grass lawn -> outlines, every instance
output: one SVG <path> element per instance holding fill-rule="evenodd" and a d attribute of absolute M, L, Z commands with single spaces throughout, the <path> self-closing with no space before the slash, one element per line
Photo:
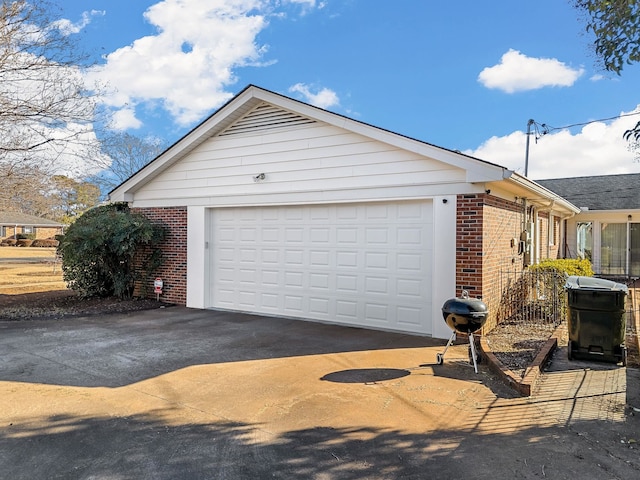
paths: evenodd
<path fill-rule="evenodd" d="M 0 294 L 13 295 L 25 293 L 42 292 L 57 290 L 65 290 L 66 286 L 62 279 L 61 263 L 55 259 L 56 248 L 10 247 L 0 247 Z"/>
<path fill-rule="evenodd" d="M 56 247 L 26 247 L 4 246 L 0 248 L 0 259 L 42 258 L 54 258 L 56 253 Z"/>

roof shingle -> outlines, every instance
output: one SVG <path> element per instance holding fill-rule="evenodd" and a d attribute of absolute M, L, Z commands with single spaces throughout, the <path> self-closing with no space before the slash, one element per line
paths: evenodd
<path fill-rule="evenodd" d="M 46 226 L 57 227 L 64 226 L 63 224 L 47 219 L 15 212 L 0 212 L 0 225 L 10 226 L 13 225 L 42 226 Z"/>
<path fill-rule="evenodd" d="M 591 210 L 619 210 L 640 209 L 640 173 L 638 174 L 627 174 L 591 176 L 540 180 L 536 180 L 537 183 L 552 191 L 579 207 Z"/>

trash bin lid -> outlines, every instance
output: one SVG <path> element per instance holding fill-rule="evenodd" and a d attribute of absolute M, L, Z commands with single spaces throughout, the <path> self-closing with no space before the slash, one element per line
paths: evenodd
<path fill-rule="evenodd" d="M 628 288 L 626 285 L 609 280 L 599 278 L 584 276 L 569 276 L 565 284 L 565 288 L 570 289 L 593 290 L 598 290 L 621 291 L 628 292 Z"/>

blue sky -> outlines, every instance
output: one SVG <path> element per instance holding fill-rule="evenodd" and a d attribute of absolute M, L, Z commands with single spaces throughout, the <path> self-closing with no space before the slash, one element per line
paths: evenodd
<path fill-rule="evenodd" d="M 167 0 L 57 0 L 73 39 L 95 56 L 98 66 L 87 77 L 108 84 L 110 94 L 103 99 L 112 117 L 112 126 L 140 136 L 153 135 L 172 143 L 250 83 L 395 132 L 499 164 L 523 173 L 527 122 L 530 118 L 551 128 L 549 133 L 530 143 L 529 176 L 535 179 L 636 172 L 640 169 L 621 134 L 640 120 L 640 115 L 627 115 L 639 110 L 640 65 L 627 66 L 620 76 L 601 70 L 590 47 L 592 41 L 568 0 L 541 0 L 532 3 L 509 0 L 440 2 L 417 0 Z"/>

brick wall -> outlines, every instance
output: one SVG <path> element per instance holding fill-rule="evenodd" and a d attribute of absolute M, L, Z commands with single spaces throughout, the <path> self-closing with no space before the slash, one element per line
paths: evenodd
<path fill-rule="evenodd" d="M 56 235 L 61 234 L 63 230 L 62 227 L 36 227 L 36 239 L 53 239 Z"/>
<path fill-rule="evenodd" d="M 467 290 L 472 298 L 481 298 L 490 311 L 486 331 L 493 327 L 501 296 L 502 275 L 504 271 L 522 271 L 522 256 L 518 255 L 518 241 L 522 227 L 522 206 L 487 194 L 458 195 L 457 204 L 456 278 L 456 296 Z"/>
<path fill-rule="evenodd" d="M 48 239 L 53 238 L 57 235 L 62 233 L 63 229 L 62 227 L 35 227 L 36 239 Z M 17 232 L 15 226 L 6 226 L 0 229 L 0 240 L 7 238 L 14 238 L 15 234 L 17 233 L 19 234 L 24 233 L 24 229 L 21 225 L 17 227 Z"/>
<path fill-rule="evenodd" d="M 167 230 L 167 235 L 161 246 L 164 262 L 153 276 L 146 287 L 149 296 L 155 298 L 153 291 L 153 281 L 156 276 L 163 279 L 163 292 L 160 298 L 166 302 L 182 305 L 186 305 L 187 265 L 187 207 L 155 207 L 153 208 L 132 208 L 132 211 L 143 214 L 153 222 L 163 224 Z"/>
<path fill-rule="evenodd" d="M 484 199 L 482 195 L 470 194 L 472 195 L 458 195 L 457 199 L 456 260 L 456 296 L 460 296 L 463 290 L 467 290 L 471 297 L 482 298 L 482 264 L 483 242 L 482 236 Z"/>
<path fill-rule="evenodd" d="M 485 333 L 495 326 L 499 307 L 508 279 L 520 274 L 523 269 L 523 256 L 518 254 L 518 246 L 522 227 L 523 213 L 521 204 L 490 196 L 485 194 L 484 198 L 483 231 L 483 300 L 490 312 L 485 328 Z"/>
<path fill-rule="evenodd" d="M 558 217 L 554 216 L 550 217 L 547 212 L 540 212 L 538 215 L 540 230 L 540 241 L 539 252 L 541 260 L 546 258 L 557 259 L 559 254 L 559 234 L 560 226 Z M 550 235 L 549 226 L 552 221 L 554 225 L 551 237 Z"/>

